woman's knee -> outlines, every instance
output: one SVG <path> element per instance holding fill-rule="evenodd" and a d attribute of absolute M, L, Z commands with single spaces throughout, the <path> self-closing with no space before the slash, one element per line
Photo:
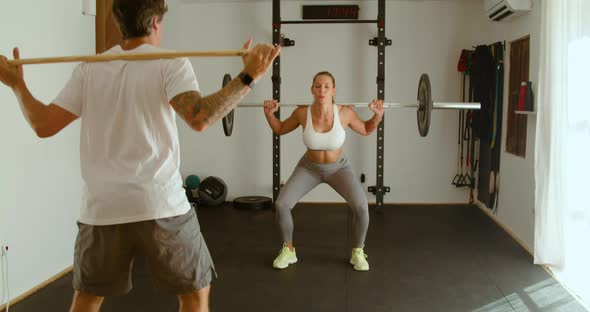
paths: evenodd
<path fill-rule="evenodd" d="M 350 206 L 354 214 L 359 218 L 369 218 L 368 203 L 367 201 L 357 201 L 350 204 Z"/>
<path fill-rule="evenodd" d="M 279 195 L 275 203 L 275 207 L 277 215 L 280 216 L 286 213 L 290 213 L 290 211 L 293 205 L 289 202 Z"/>

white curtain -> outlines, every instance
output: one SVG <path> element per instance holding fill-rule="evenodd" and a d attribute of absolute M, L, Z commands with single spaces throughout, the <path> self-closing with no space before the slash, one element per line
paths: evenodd
<path fill-rule="evenodd" d="M 583 299 L 586 303 L 590 303 L 590 120 L 590 0 L 542 0 L 542 14 L 539 81 L 537 99 L 537 112 L 535 164 L 536 195 L 535 212 L 535 263 L 547 265 L 562 283 Z"/>

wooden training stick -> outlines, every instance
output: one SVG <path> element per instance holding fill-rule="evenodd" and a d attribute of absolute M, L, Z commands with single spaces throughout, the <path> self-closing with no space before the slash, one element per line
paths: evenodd
<path fill-rule="evenodd" d="M 118 54 L 79 56 L 51 57 L 10 60 L 7 62 L 11 65 L 19 65 L 40 64 L 55 63 L 78 62 L 104 62 L 122 60 L 147 60 L 173 58 L 186 57 L 217 57 L 240 56 L 244 56 L 248 54 L 248 50 L 220 50 L 216 51 L 180 51 L 170 52 L 148 53 Z"/>

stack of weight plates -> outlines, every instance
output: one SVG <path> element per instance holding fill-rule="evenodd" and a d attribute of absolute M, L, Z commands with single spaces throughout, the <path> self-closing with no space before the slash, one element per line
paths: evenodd
<path fill-rule="evenodd" d="M 249 210 L 253 210 L 268 209 L 272 207 L 272 199 L 267 197 L 259 196 L 247 196 L 235 198 L 233 202 L 234 208 L 238 209 Z"/>

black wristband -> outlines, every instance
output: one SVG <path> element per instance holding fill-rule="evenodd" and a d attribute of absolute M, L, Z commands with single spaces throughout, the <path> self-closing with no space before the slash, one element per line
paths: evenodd
<path fill-rule="evenodd" d="M 243 84 L 250 87 L 251 88 L 253 88 L 254 84 L 254 80 L 250 75 L 243 72 L 241 72 L 238 76 Z"/>

